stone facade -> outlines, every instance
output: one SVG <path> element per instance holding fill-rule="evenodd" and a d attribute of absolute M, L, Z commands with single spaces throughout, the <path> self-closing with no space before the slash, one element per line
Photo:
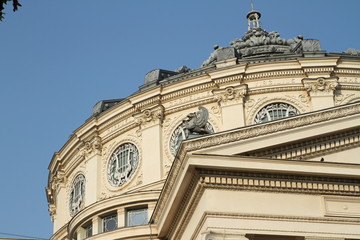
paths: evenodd
<path fill-rule="evenodd" d="M 355 50 L 337 54 L 328 54 L 322 51 L 318 41 L 298 37 L 291 40 L 281 39 L 276 32 L 265 33 L 257 22 L 260 15 L 249 14 L 249 32 L 241 39 L 233 41 L 230 47 L 216 47 L 215 51 L 200 69 L 189 70 L 186 66 L 177 71 L 151 71 L 140 91 L 126 98 L 98 104 L 91 118 L 76 130 L 60 150 L 54 154 L 49 166 L 49 176 L 46 190 L 51 218 L 54 222 L 54 234 L 51 239 L 247 239 L 360 239 L 360 233 L 360 99 L 360 59 Z M 180 127 L 193 118 L 200 130 L 186 135 L 187 129 Z M 207 119 L 201 119 L 199 108 L 206 109 Z"/>

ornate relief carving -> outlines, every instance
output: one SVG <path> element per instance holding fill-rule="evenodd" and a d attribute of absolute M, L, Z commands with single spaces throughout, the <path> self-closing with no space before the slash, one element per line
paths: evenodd
<path fill-rule="evenodd" d="M 162 124 L 164 119 L 164 108 L 162 105 L 158 105 L 152 108 L 143 110 L 141 113 L 137 114 L 134 115 L 135 121 L 135 123 L 141 127 L 142 126 L 146 127 L 147 126 L 153 124 Z"/>
<path fill-rule="evenodd" d="M 102 144 L 101 138 L 99 136 L 95 136 L 90 140 L 86 141 L 82 141 L 83 145 L 82 147 L 78 148 L 79 157 L 82 158 L 88 158 L 94 154 L 101 154 Z"/>
<path fill-rule="evenodd" d="M 48 204 L 48 210 L 50 214 L 51 218 L 51 221 L 54 221 L 56 216 L 56 205 L 54 204 Z"/>
<path fill-rule="evenodd" d="M 121 140 L 120 141 L 114 140 L 109 146 L 105 146 L 104 149 L 102 157 L 102 167 L 101 171 L 103 186 L 108 190 L 112 192 L 115 192 L 127 187 L 134 183 L 135 180 L 141 173 L 139 169 L 141 169 L 142 161 L 143 157 L 142 156 L 142 151 L 140 147 L 141 145 L 137 138 L 129 136 L 128 134 L 127 138 L 121 138 Z M 125 143 L 130 143 L 134 144 L 137 148 L 139 157 L 138 162 L 138 164 L 132 176 L 127 182 L 120 186 L 112 186 L 109 182 L 107 178 L 108 163 L 113 152 L 120 146 Z M 111 194 L 107 194 L 108 198 Z"/>
<path fill-rule="evenodd" d="M 56 174 L 52 179 L 51 184 L 51 188 L 56 191 L 57 190 L 61 187 L 64 187 L 66 182 L 66 178 L 65 173 L 63 170 L 57 170 Z"/>
<path fill-rule="evenodd" d="M 303 79 L 303 84 L 304 86 L 311 96 L 320 95 L 326 95 L 333 94 L 333 93 L 338 85 L 338 79 L 336 78 L 325 78 L 319 77 L 321 78 L 313 79 Z"/>
<path fill-rule="evenodd" d="M 224 89 L 213 90 L 212 92 L 219 105 L 223 104 L 224 105 L 228 104 L 229 102 L 238 103 L 242 103 L 245 96 L 246 96 L 247 92 L 247 86 L 246 84 L 235 87 L 231 86 Z"/>

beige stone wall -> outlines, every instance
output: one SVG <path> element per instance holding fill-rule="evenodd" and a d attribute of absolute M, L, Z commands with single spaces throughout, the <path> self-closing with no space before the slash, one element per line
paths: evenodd
<path fill-rule="evenodd" d="M 54 156 L 49 166 L 49 184 L 47 190 L 50 211 L 54 222 L 54 233 L 62 235 L 72 218 L 69 213 L 69 196 L 73 179 L 81 172 L 86 178 L 85 198 L 82 211 L 122 195 L 164 180 L 169 172 L 174 159 L 169 149 L 172 133 L 186 117 L 188 113 L 197 111 L 198 106 L 205 106 L 209 111 L 209 122 L 216 132 L 252 125 L 256 114 L 261 108 L 271 103 L 282 102 L 294 106 L 301 114 L 330 107 L 342 105 L 360 100 L 360 62 L 352 60 L 324 57 L 285 61 L 247 64 L 219 64 L 218 69 L 167 85 L 136 93 L 98 117 L 94 117 L 78 128 L 69 140 Z M 131 179 L 121 187 L 114 187 L 109 184 L 106 177 L 107 164 L 111 155 L 116 148 L 127 141 L 136 145 L 140 154 L 140 161 L 137 169 Z M 335 161 L 357 163 L 351 156 L 358 155 L 358 148 L 346 153 L 333 153 L 328 156 L 329 161 Z M 116 209 L 121 206 L 114 203 L 106 209 L 99 207 L 98 212 L 87 212 L 75 227 L 79 226 L 100 213 Z M 157 194 L 145 200 L 142 196 L 132 200 L 142 204 L 149 204 L 156 201 L 162 185 L 144 191 L 156 190 Z M 260 146 L 258 141 L 254 138 L 247 143 L 255 150 Z M 287 142 L 283 136 L 278 135 L 279 141 Z M 270 138 L 264 142 L 272 143 Z M 123 206 L 133 204 L 124 202 Z"/>

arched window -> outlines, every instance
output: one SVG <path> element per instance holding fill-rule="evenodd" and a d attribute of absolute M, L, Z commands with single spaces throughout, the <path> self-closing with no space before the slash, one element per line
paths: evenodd
<path fill-rule="evenodd" d="M 256 115 L 254 119 L 254 123 L 261 123 L 275 120 L 288 117 L 294 116 L 300 114 L 300 112 L 294 107 L 293 106 L 286 103 L 272 103 L 262 108 Z"/>
<path fill-rule="evenodd" d="M 84 199 L 85 195 L 85 178 L 83 174 L 79 174 L 75 179 L 71 187 L 70 195 L 69 200 L 69 205 L 70 215 L 73 216 L 79 211 L 83 204 Z"/>

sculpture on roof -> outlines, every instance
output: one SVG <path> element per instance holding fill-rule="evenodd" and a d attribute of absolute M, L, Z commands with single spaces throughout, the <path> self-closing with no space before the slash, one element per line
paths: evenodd
<path fill-rule="evenodd" d="M 348 54 L 356 56 L 360 56 L 360 50 L 351 48 L 350 48 L 345 51 L 343 52 L 346 54 Z"/>
<path fill-rule="evenodd" d="M 222 48 L 221 47 L 217 45 L 216 45 L 212 48 L 214 48 L 214 50 L 211 54 L 207 60 L 205 60 L 201 66 L 201 67 L 208 66 L 215 63 L 217 61 L 218 53 L 218 49 Z"/>
<path fill-rule="evenodd" d="M 189 135 L 194 135 L 194 134 L 198 135 L 202 135 L 212 133 L 206 127 L 206 125 L 208 121 L 208 115 L 209 117 L 208 110 L 204 107 L 201 106 L 197 109 L 199 109 L 199 111 L 187 114 L 187 120 L 183 120 L 183 129 L 189 133 Z"/>
<path fill-rule="evenodd" d="M 208 66 L 214 64 L 219 61 L 226 60 L 233 57 L 241 58 L 260 57 L 266 56 L 266 57 L 278 54 L 284 54 L 289 53 L 300 54 L 304 52 L 312 52 L 321 51 L 321 49 L 319 41 L 314 39 L 303 39 L 303 36 L 299 35 L 291 39 L 285 39 L 281 38 L 279 33 L 275 31 L 268 32 L 261 28 L 260 21 L 261 13 L 253 9 L 253 4 L 252 7 L 252 11 L 247 14 L 248 26 L 248 32 L 241 38 L 233 40 L 230 44 L 232 49 L 236 50 L 235 54 L 230 54 L 225 57 L 221 55 L 222 50 L 228 47 L 219 48 L 219 46 L 215 46 L 215 50 L 206 61 L 203 62 L 202 67 Z M 351 54 L 358 54 L 353 51 L 348 53 Z"/>

